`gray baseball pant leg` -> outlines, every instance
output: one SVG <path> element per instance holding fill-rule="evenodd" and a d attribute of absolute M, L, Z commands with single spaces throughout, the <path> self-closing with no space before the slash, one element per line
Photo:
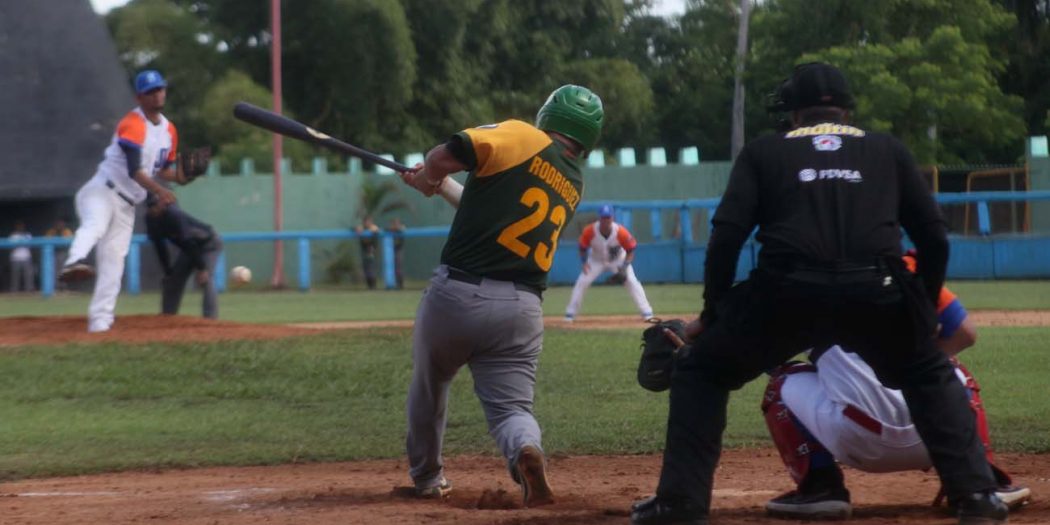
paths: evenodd
<path fill-rule="evenodd" d="M 209 319 L 218 319 L 218 298 L 214 280 L 215 272 L 215 267 L 219 256 L 223 249 L 223 243 L 218 237 L 214 237 L 209 243 L 204 252 L 205 267 L 209 274 L 209 278 L 203 287 L 202 292 L 202 317 Z"/>
<path fill-rule="evenodd" d="M 178 314 L 187 281 L 192 272 L 191 264 L 188 258 L 180 251 L 173 264 L 171 274 L 162 278 L 162 313 L 170 315 L 174 315 Z"/>
<path fill-rule="evenodd" d="M 442 446 L 447 417 L 448 389 L 459 367 L 469 363 L 474 378 L 475 392 L 482 404 L 491 434 L 508 462 L 512 462 L 524 444 L 541 448 L 541 433 L 532 411 L 536 366 L 542 343 L 542 313 L 540 297 L 516 289 L 510 282 L 485 280 L 479 285 L 449 280 L 444 266 L 436 271 L 417 312 L 413 341 L 414 367 L 408 402 L 408 436 L 406 442 L 411 475 L 417 487 L 434 486 L 443 474 Z"/>

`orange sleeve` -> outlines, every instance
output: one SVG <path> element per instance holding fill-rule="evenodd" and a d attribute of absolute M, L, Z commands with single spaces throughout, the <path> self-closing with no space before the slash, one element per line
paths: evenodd
<path fill-rule="evenodd" d="M 579 246 L 581 249 L 585 249 L 589 248 L 593 239 L 595 234 L 594 232 L 595 228 L 593 223 L 587 226 L 584 230 L 580 237 L 579 242 Z"/>
<path fill-rule="evenodd" d="M 168 125 L 168 131 L 171 138 L 171 148 L 168 155 L 167 160 L 170 163 L 175 162 L 177 158 L 178 136 L 176 128 L 169 120 Z"/>
<path fill-rule="evenodd" d="M 937 304 L 936 310 L 938 314 L 942 313 L 951 303 L 957 299 L 957 296 L 945 286 L 941 288 L 941 289 Z"/>
<path fill-rule="evenodd" d="M 131 112 L 122 118 L 118 124 L 117 129 L 117 135 L 118 141 L 140 147 L 144 146 L 146 130 L 145 121 L 137 113 Z"/>
<path fill-rule="evenodd" d="M 515 120 L 510 120 L 499 123 L 465 130 L 458 134 L 467 140 L 476 163 L 475 177 L 484 177 L 500 173 L 525 162 L 551 144 L 552 140 L 547 134 L 524 122 Z"/>
<path fill-rule="evenodd" d="M 628 251 L 634 250 L 637 246 L 637 242 L 628 229 L 621 225 L 619 225 L 617 236 L 618 242 L 622 248 Z"/>

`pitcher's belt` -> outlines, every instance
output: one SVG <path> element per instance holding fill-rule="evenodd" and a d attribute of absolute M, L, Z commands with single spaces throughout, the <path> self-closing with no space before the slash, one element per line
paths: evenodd
<path fill-rule="evenodd" d="M 134 207 L 135 203 L 133 199 L 120 191 L 112 181 L 107 179 L 105 183 L 106 186 L 111 189 L 114 190 L 119 197 L 130 205 Z"/>

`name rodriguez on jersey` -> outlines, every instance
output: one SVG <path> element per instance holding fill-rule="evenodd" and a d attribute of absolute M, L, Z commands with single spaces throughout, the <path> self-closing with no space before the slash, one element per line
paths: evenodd
<path fill-rule="evenodd" d="M 581 198 L 579 193 L 573 185 L 552 165 L 537 155 L 533 157 L 528 169 L 529 173 L 537 177 L 564 199 L 569 207 L 574 211 Z"/>

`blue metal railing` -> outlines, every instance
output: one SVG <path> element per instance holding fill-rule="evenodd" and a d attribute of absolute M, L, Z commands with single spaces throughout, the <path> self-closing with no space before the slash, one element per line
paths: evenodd
<path fill-rule="evenodd" d="M 628 201 L 612 202 L 616 210 L 616 220 L 630 229 L 634 211 L 648 211 L 652 239 L 658 241 L 663 240 L 662 213 L 668 210 L 679 210 L 680 242 L 684 245 L 692 244 L 694 237 L 692 227 L 691 212 L 698 209 L 707 210 L 709 220 L 720 201 L 717 197 L 707 199 Z M 222 234 L 224 243 L 253 242 L 283 240 L 296 241 L 298 254 L 298 288 L 303 291 L 309 290 L 311 285 L 311 240 L 349 240 L 359 238 L 363 235 L 350 230 L 301 230 L 277 232 L 232 232 Z M 976 204 L 979 234 L 983 236 L 991 235 L 991 217 L 989 203 L 997 202 L 1050 200 L 1050 190 L 1023 192 L 981 192 L 936 194 L 939 204 Z M 41 292 L 45 297 L 53 295 L 55 287 L 55 249 L 69 246 L 72 239 L 48 237 L 18 242 L 0 238 L 0 250 L 24 246 L 41 249 Z M 395 287 L 394 250 L 395 235 L 405 238 L 440 237 L 448 236 L 449 226 L 410 228 L 400 233 L 382 232 L 374 235 L 379 238 L 383 256 L 383 278 L 387 288 Z M 127 292 L 137 295 L 141 290 L 141 246 L 149 240 L 142 234 L 133 236 L 126 261 Z M 225 254 L 220 254 L 213 277 L 220 292 L 226 289 Z M 584 202 L 579 205 L 577 212 L 595 212 L 604 202 Z"/>

